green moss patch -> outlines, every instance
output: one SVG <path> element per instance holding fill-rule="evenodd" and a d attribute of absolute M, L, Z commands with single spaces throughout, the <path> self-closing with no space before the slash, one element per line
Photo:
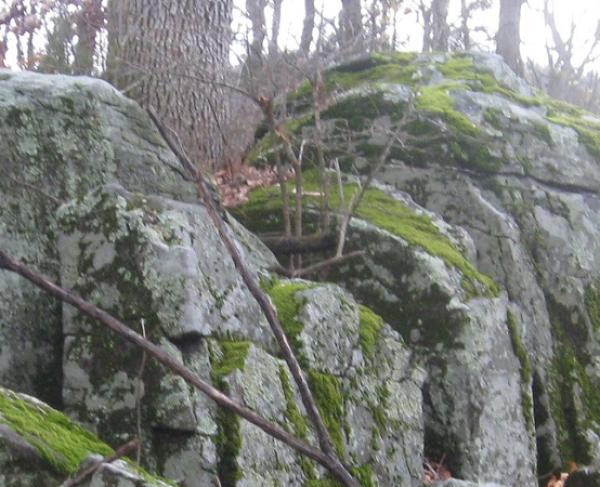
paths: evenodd
<path fill-rule="evenodd" d="M 350 471 L 353 476 L 359 483 L 362 487 L 375 487 L 378 485 L 374 480 L 374 473 L 372 467 L 369 465 L 362 465 L 364 466 L 350 468 Z M 338 481 L 332 478 L 329 474 L 326 478 L 320 479 L 313 478 L 304 483 L 302 487 L 340 487 L 341 485 Z"/>
<path fill-rule="evenodd" d="M 298 408 L 292 386 L 288 376 L 287 370 L 284 366 L 280 366 L 279 372 L 279 376 L 286 402 L 286 417 L 291 425 L 291 429 L 288 425 L 288 430 L 297 437 L 306 440 L 308 431 L 308 424 L 306 419 L 300 412 Z"/>
<path fill-rule="evenodd" d="M 223 487 L 234 487 L 242 475 L 237 462 L 238 454 L 242 444 L 240 429 L 240 418 L 232 412 L 220 407 L 217 411 L 216 421 L 218 426 L 217 436 L 215 440 L 218 454 L 217 474 Z M 243 369 L 249 346 L 249 342 L 241 341 L 223 340 L 218 343 L 219 352 L 211 347 L 211 378 L 215 386 L 225 393 L 228 393 L 228 386 L 225 377 L 234 371 Z"/>
<path fill-rule="evenodd" d="M 476 268 L 435 225 L 428 216 L 418 214 L 408 207 L 377 188 L 368 188 L 356 212 L 356 216 L 407 241 L 411 245 L 421 248 L 431 255 L 439 257 L 450 266 L 459 270 L 465 278 L 465 282 L 474 285 L 465 287 L 472 294 L 483 294 L 487 296 L 496 296 L 499 292 L 498 288 L 491 278 L 479 272 Z M 273 186 L 269 188 L 261 188 L 252 192 L 248 203 L 233 212 L 238 216 L 254 231 L 264 231 L 264 226 L 256 228 L 252 222 L 265 222 L 264 215 L 281 214 L 281 204 L 278 188 Z M 316 175 L 310 172 L 305 177 L 304 190 L 308 192 L 319 191 Z M 320 202 L 317 196 L 305 196 L 304 205 L 306 209 L 319 208 Z M 347 202 L 357 190 L 357 184 L 347 183 L 343 186 Z M 340 202 L 338 192 L 331 192 L 329 205 L 333 208 L 339 207 Z M 293 320 L 289 322 L 292 336 L 298 334 L 297 327 Z M 274 220 L 272 230 L 281 230 L 280 220 Z M 480 291 L 477 293 L 473 291 L 473 286 Z M 296 311 L 288 308 L 283 311 Z M 269 290 L 269 295 L 274 291 Z M 285 292 L 282 288 L 279 292 Z"/>
<path fill-rule="evenodd" d="M 458 81 L 462 81 L 473 91 L 481 92 L 491 94 L 499 94 L 524 106 L 538 106 L 542 104 L 542 101 L 534 97 L 529 97 L 523 96 L 506 86 L 498 82 L 493 73 L 489 70 L 475 65 L 472 57 L 463 54 L 459 54 L 451 57 L 445 62 L 439 65 L 438 69 L 447 79 Z"/>
<path fill-rule="evenodd" d="M 372 359 L 374 354 L 379 333 L 384 325 L 383 319 L 372 311 L 371 309 L 363 305 L 359 305 L 359 310 L 360 321 L 359 330 L 359 340 L 363 354 L 367 359 Z"/>
<path fill-rule="evenodd" d="M 323 120 L 332 119 L 341 119 L 346 121 L 348 129 L 355 131 L 361 131 L 367 129 L 371 126 L 373 120 L 379 117 L 385 116 L 389 116 L 393 122 L 401 118 L 405 108 L 405 104 L 392 101 L 385 98 L 385 93 L 380 91 L 374 91 L 344 98 L 331 106 L 322 113 Z"/>
<path fill-rule="evenodd" d="M 589 335 L 582 316 L 575 310 L 559 304 L 551 296 L 546 295 L 552 322 L 554 341 L 554 355 L 553 362 L 548 374 L 548 393 L 551 398 L 550 404 L 551 414 L 557 426 L 560 452 L 563 460 L 586 464 L 591 461 L 589 445 L 584 432 L 589 428 L 600 435 L 600 427 L 598 423 L 600 416 L 600 390 L 586 369 L 590 362 L 590 358 L 586 352 Z"/>
<path fill-rule="evenodd" d="M 517 322 L 512 312 L 509 309 L 506 320 L 513 350 L 520 364 L 520 371 L 521 401 L 523 413 L 529 431 L 534 431 L 533 404 L 532 396 L 530 390 L 530 386 L 532 378 L 532 374 L 531 367 L 527 350 L 522 341 Z"/>
<path fill-rule="evenodd" d="M 330 93 L 336 90 L 346 91 L 365 84 L 392 83 L 413 86 L 418 78 L 418 66 L 416 62 L 417 53 L 375 53 L 368 57 L 344 64 L 325 71 L 322 76 L 326 92 Z M 312 95 L 312 86 L 308 81 L 304 81 L 289 97 L 291 101 L 311 99 Z"/>
<path fill-rule="evenodd" d="M 371 188 L 366 192 L 362 202 L 357 211 L 357 216 L 387 231 L 404 239 L 410 244 L 421 248 L 430 254 L 439 257 L 449 265 L 458 269 L 471 283 L 481 285 L 484 293 L 489 296 L 495 296 L 498 292 L 498 288 L 491 278 L 479 272 L 475 267 L 452 243 L 446 236 L 442 234 L 429 217 L 425 215 L 419 215 L 409 208 L 379 189 Z"/>
<path fill-rule="evenodd" d="M 297 318 L 304 303 L 300 300 L 296 298 L 296 294 L 301 291 L 314 287 L 314 284 L 290 281 L 277 280 L 266 285 L 266 292 L 271 298 L 276 309 L 279 320 L 294 351 L 299 354 L 301 350 L 301 344 L 299 336 L 303 329 L 303 325 Z"/>
<path fill-rule="evenodd" d="M 231 373 L 236 369 L 243 370 L 244 365 L 250 344 L 249 342 L 245 341 L 221 340 L 219 344 L 221 355 L 217 357 L 216 353 L 211 355 L 212 375 L 213 381 L 220 382 L 223 378 Z"/>
<path fill-rule="evenodd" d="M 113 453 L 112 449 L 92 434 L 74 423 L 63 414 L 46 406 L 22 399 L 13 392 L 0 388 L 0 424 L 5 424 L 37 449 L 38 453 L 59 473 L 66 475 L 71 475 L 77 471 L 82 461 L 90 454 L 98 454 L 102 456 L 109 456 Z"/>
<path fill-rule="evenodd" d="M 454 101 L 450 95 L 450 91 L 464 89 L 459 83 L 444 83 L 438 85 L 426 86 L 421 89 L 417 98 L 415 106 L 420 111 L 437 115 L 452 129 L 460 134 L 469 135 L 473 137 L 479 136 L 481 132 L 479 128 L 466 116 L 454 108 Z"/>
<path fill-rule="evenodd" d="M 337 378 L 331 375 L 311 370 L 308 374 L 308 381 L 324 423 L 331 437 L 334 447 L 340 456 L 343 457 L 345 452 L 344 441 L 344 408 L 343 403 L 341 381 Z"/>
<path fill-rule="evenodd" d="M 587 312 L 594 330 L 600 337 L 600 281 L 596 281 L 587 285 L 586 285 L 584 293 L 584 300 Z"/>
<path fill-rule="evenodd" d="M 583 118 L 583 116 L 575 116 L 564 113 L 556 112 L 553 110 L 548 113 L 547 119 L 553 123 L 574 129 L 578 134 L 580 142 L 584 145 L 590 154 L 598 160 L 600 160 L 600 124 Z"/>

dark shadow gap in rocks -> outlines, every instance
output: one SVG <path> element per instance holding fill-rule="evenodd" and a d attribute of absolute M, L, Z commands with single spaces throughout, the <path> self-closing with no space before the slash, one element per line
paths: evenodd
<path fill-rule="evenodd" d="M 168 337 L 168 340 L 180 350 L 184 354 L 193 353 L 200 350 L 202 342 L 204 337 L 200 333 L 194 332 L 189 332 L 178 336 Z"/>
<path fill-rule="evenodd" d="M 538 371 L 534 371 L 532 379 L 532 391 L 534 414 L 534 422 L 536 438 L 537 464 L 537 473 L 540 487 L 544 487 L 551 473 L 562 465 L 557 455 L 555 435 L 549 408 L 548 397 L 544 383 Z"/>
<path fill-rule="evenodd" d="M 443 420 L 435 409 L 430 393 L 430 384 L 426 381 L 422 387 L 424 432 L 424 458 L 432 462 L 439 463 L 449 470 L 453 478 L 462 479 L 462 462 L 456 448 L 457 441 L 447 430 Z"/>

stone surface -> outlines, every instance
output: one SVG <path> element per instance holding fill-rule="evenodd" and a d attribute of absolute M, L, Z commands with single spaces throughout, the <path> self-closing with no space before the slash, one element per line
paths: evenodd
<path fill-rule="evenodd" d="M 302 437 L 314 441 L 285 364 L 279 357 L 265 319 L 235 270 L 203 207 L 162 197 L 132 193 L 111 184 L 59 208 L 58 219 L 62 283 L 124 320 L 133 328 L 144 333 L 167 352 L 242 403 Z M 115 445 L 134 434 L 139 400 L 143 427 L 144 463 L 171 478 L 183 478 L 187 486 L 202 487 L 217 472 L 225 486 L 235 479 L 240 486 L 277 485 L 301 486 L 324 473 L 255 427 L 219 410 L 197 392 L 150 361 L 139 381 L 140 352 L 65 306 L 64 321 L 63 395 L 66 411 Z M 384 484 L 419 484 L 423 433 L 421 407 L 422 371 L 414 365 L 399 335 L 388 328 L 371 312 L 375 321 L 369 353 L 378 356 L 377 368 L 364 353 L 360 338 L 365 310 L 360 310 L 351 296 L 335 286 L 319 286 L 306 282 L 273 281 L 264 269 L 274 263 L 272 254 L 240 225 L 234 227 L 244 258 L 257 279 L 263 279 L 277 306 L 295 306 L 292 314 L 280 311 L 286 326 L 301 328 L 293 341 L 326 413 L 337 446 L 346 460 Z"/>
<path fill-rule="evenodd" d="M 0 246 L 11 254 L 55 279 L 59 276 L 58 254 L 56 247 L 55 211 L 61 203 L 82 196 L 94 187 L 116 180 L 133 191 L 173 195 L 183 199 L 193 197 L 192 187 L 183 181 L 173 168 L 177 167 L 177 160 L 166 148 L 145 114 L 135 103 L 123 97 L 109 85 L 99 80 L 61 76 L 49 76 L 0 70 L 0 209 Z M 24 281 L 0 271 L 0 383 L 20 391 L 33 394 L 54 404 L 60 404 L 60 383 L 61 317 L 60 304 L 46 297 Z"/>
<path fill-rule="evenodd" d="M 365 173 L 412 100 L 417 114 L 405 146 L 396 145 L 352 222 L 347 249 L 367 249 L 366 258 L 348 261 L 327 276 L 339 285 L 275 279 L 268 271 L 275 259 L 258 239 L 232 218 L 228 224 L 251 270 L 272 299 L 303 366 L 339 453 L 366 485 L 421 486 L 423 457 L 442 459 L 456 478 L 443 486 L 537 485 L 536 476 L 571 460 L 597 468 L 600 427 L 600 250 L 600 120 L 533 92 L 495 56 L 398 54 L 372 56 L 324 73 L 332 105 L 323 111 L 327 156 Z M 0 72 L 0 247 L 116 315 L 214 385 L 310 443 L 316 442 L 295 389 L 260 310 L 243 284 L 201 205 L 194 203 L 193 188 L 178 175 L 175 157 L 165 148 L 143 111 L 102 82 L 86 79 Z M 150 361 L 140 376 L 141 353 L 67 307 L 62 307 L 6 271 L 0 275 L 0 383 L 59 405 L 113 446 L 137 436 L 138 406 L 145 466 L 190 487 L 205 487 L 218 476 L 223 486 L 320 486 L 326 473 L 246 422 L 241 422 Z M 6 486 L 55 484 L 61 477 L 44 466 L 48 459 L 0 415 L 0 479 Z M 271 230 L 278 220 L 277 194 L 260 188 L 237 214 L 254 230 Z M 90 485 L 131 485 L 133 480 L 115 465 L 99 472 Z M 249 159 L 269 161 L 273 147 L 262 139 Z M 289 131 L 311 137 L 310 117 L 303 116 Z M 306 107 L 306 86 L 288 98 L 297 111 Z M 353 191 L 353 178 L 346 178 L 344 191 Z M 306 195 L 308 221 L 314 196 Z M 25 469 L 29 463 L 41 466 L 34 473 Z M 588 483 L 597 474 L 581 472 Z"/>
<path fill-rule="evenodd" d="M 337 158 L 344 168 L 368 172 L 412 101 L 414 108 L 403 144 L 393 144 L 388 160 L 375 178 L 380 188 L 394 203 L 378 194 L 367 192 L 351 231 L 347 250 L 367 249 L 365 259 L 349 261 L 327 277 L 347 287 L 359 301 L 370 305 L 403 336 L 427 371 L 424 386 L 425 455 L 444 459 L 454 475 L 462 479 L 536 486 L 535 476 L 573 460 L 585 465 L 593 460 L 600 430 L 599 288 L 600 248 L 597 243 L 600 214 L 600 120 L 584 111 L 536 93 L 506 67 L 498 56 L 477 54 L 417 55 L 397 54 L 371 56 L 327 71 L 323 76 L 330 100 L 322 115 L 327 159 Z M 313 130 L 307 109 L 310 91 L 304 85 L 288 98 L 298 117 L 289 124 L 289 131 L 309 141 Z M 278 223 L 260 219 L 260 207 L 268 207 L 270 216 L 279 209 L 266 205 L 265 190 L 258 190 L 238 213 L 249 228 L 270 232 Z M 442 239 L 450 243 L 482 274 L 491 278 L 496 286 L 480 287 L 485 282 L 437 245 Z M 250 162 L 271 161 L 273 146 L 265 137 L 250 154 Z M 429 227 L 430 238 L 420 238 L 411 218 Z M 401 222 L 399 204 L 414 213 Z M 439 230 L 434 232 L 423 216 Z"/>

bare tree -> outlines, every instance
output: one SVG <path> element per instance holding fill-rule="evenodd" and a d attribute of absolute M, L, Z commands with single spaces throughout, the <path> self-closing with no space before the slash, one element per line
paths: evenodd
<path fill-rule="evenodd" d="M 305 0 L 305 13 L 303 23 L 303 27 L 300 45 L 300 51 L 306 56 L 309 52 L 313 37 L 313 32 L 315 24 L 315 7 L 314 0 Z"/>
<path fill-rule="evenodd" d="M 222 131 L 228 116 L 226 99 L 218 85 L 199 84 L 189 77 L 201 74 L 217 81 L 223 79 L 228 64 L 230 43 L 230 26 L 232 14 L 233 0 L 190 1 L 132 0 L 127 1 L 111 0 L 109 4 L 109 34 L 108 77 L 116 85 L 146 107 L 154 107 L 160 115 L 177 133 L 187 151 L 205 167 L 214 167 L 222 160 L 226 141 Z"/>
<path fill-rule="evenodd" d="M 420 0 L 418 6 L 423 22 L 423 52 L 436 51 L 444 52 L 448 51 L 449 45 L 450 26 L 448 24 L 448 16 L 449 0 L 432 0 L 429 2 Z"/>
<path fill-rule="evenodd" d="M 433 51 L 448 52 L 448 45 L 450 29 L 448 23 L 448 12 L 449 0 L 433 0 L 431 10 L 432 8 L 432 41 L 431 43 Z"/>
<path fill-rule="evenodd" d="M 252 40 L 249 44 L 248 61 L 259 65 L 262 61 L 263 48 L 264 42 L 267 36 L 266 30 L 265 9 L 267 5 L 267 0 L 246 0 L 246 13 L 251 23 Z"/>
<path fill-rule="evenodd" d="M 338 40 L 339 44 L 342 49 L 347 49 L 351 47 L 356 47 L 360 46 L 363 36 L 363 25 L 361 7 L 361 0 L 342 0 L 342 7 L 339 18 L 339 25 Z"/>
<path fill-rule="evenodd" d="M 269 45 L 269 54 L 272 55 L 278 51 L 278 47 L 279 33 L 281 21 L 281 9 L 283 0 L 273 0 L 273 11 L 272 20 L 271 37 Z"/>
<path fill-rule="evenodd" d="M 506 63 L 519 75 L 523 75 L 524 71 L 520 50 L 520 44 L 521 42 L 520 33 L 521 11 L 524 0 L 500 0 L 500 9 L 498 30 L 496 36 L 496 52 L 501 55 Z"/>
<path fill-rule="evenodd" d="M 583 105 L 594 104 L 594 95 L 590 100 L 585 95 L 586 88 L 582 85 L 589 84 L 593 87 L 592 91 L 595 96 L 598 87 L 593 82 L 594 76 L 586 76 L 586 71 L 594 62 L 600 58 L 600 21 L 598 22 L 594 36 L 587 44 L 587 50 L 583 51 L 583 46 L 578 44 L 575 39 L 576 33 L 576 23 L 572 19 L 567 36 L 561 34 L 557 24 L 551 0 L 545 0 L 543 13 L 545 23 L 551 33 L 551 38 L 546 45 L 548 65 L 545 73 L 546 77 L 544 89 L 552 96 Z M 575 60 L 575 54 L 578 49 L 586 54 L 578 64 Z"/>
<path fill-rule="evenodd" d="M 462 50 L 469 51 L 472 47 L 472 30 L 469 24 L 472 19 L 474 12 L 478 10 L 482 10 L 490 8 L 492 5 L 492 0 L 461 0 L 460 19 L 460 23 L 458 29 L 458 39 L 460 43 L 460 47 Z M 481 26 L 478 30 L 484 30 Z"/>

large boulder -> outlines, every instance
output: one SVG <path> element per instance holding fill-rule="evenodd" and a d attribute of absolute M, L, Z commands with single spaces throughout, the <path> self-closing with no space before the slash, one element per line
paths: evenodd
<path fill-rule="evenodd" d="M 1 72 L 0 79 L 0 165 L 4 177 L 0 181 L 0 244 L 4 250 L 112 313 L 156 343 L 203 378 L 312 445 L 315 439 L 293 382 L 260 309 L 240 279 L 203 206 L 195 202 L 192 186 L 178 172 L 178 163 L 141 109 L 101 81 L 85 79 Z M 140 435 L 143 464 L 190 487 L 205 487 L 220 479 L 222 486 L 328 485 L 327 472 L 245 422 L 218 408 L 181 379 L 170 374 L 135 348 L 69 307 L 52 300 L 21 279 L 3 270 L 0 275 L 0 384 L 40 396 L 63 410 L 113 447 Z M 228 227 L 252 273 L 269 292 L 304 367 L 339 454 L 365 485 L 420 485 L 423 444 L 421 393 L 423 373 L 401 338 L 374 311 L 358 305 L 350 294 L 335 286 L 320 286 L 306 281 L 276 281 L 268 270 L 276 263 L 271 253 L 236 220 L 228 218 Z M 12 451 L 1 458 L 5 485 L 52 485 L 80 464 L 80 450 L 67 470 L 31 472 Z M 0 419 L 6 437 L 31 459 L 35 456 L 15 435 L 39 448 L 41 441 Z M 92 486 L 143 484 L 141 479 L 104 480 L 127 466 L 118 464 L 101 469 L 92 480 Z M 37 419 L 56 433 L 46 406 L 39 406 L 44 413 Z M 88 452 L 104 455 L 110 451 L 104 447 Z"/>
<path fill-rule="evenodd" d="M 164 197 L 132 193 L 116 185 L 105 186 L 59 209 L 61 276 L 63 284 L 120 317 L 200 375 L 242 403 L 307 441 L 315 442 L 295 386 L 257 304 L 243 284 L 202 206 L 178 202 Z M 265 269 L 273 264 L 273 255 L 252 235 L 234 223 L 232 229 L 245 260 L 272 297 L 307 374 L 338 452 L 367 480 L 386 485 L 420 485 L 422 455 L 421 369 L 415 366 L 400 336 L 368 308 L 359 308 L 352 297 L 335 286 L 273 280 Z M 224 485 L 256 486 L 263 485 L 301 486 L 324 475 L 323 471 L 253 426 L 217 408 L 195 390 L 150 361 L 140 376 L 141 353 L 78 313 L 64 307 L 64 398 L 66 411 L 115 445 L 136 434 L 135 425 L 141 423 L 145 464 L 171 478 L 183 479 L 189 487 L 204 487 L 216 473 Z"/>
<path fill-rule="evenodd" d="M 56 244 L 55 210 L 64 202 L 82 196 L 95 187 L 116 180 L 133 191 L 167 194 L 183 199 L 193 196 L 193 187 L 184 181 L 178 173 L 178 163 L 138 105 L 122 96 L 111 86 L 99 80 L 61 76 L 49 76 L 0 70 L 0 245 L 6 251 L 54 279 L 59 277 L 59 262 Z M 34 395 L 58 406 L 61 401 L 61 307 L 57 301 L 50 299 L 23 280 L 2 272 L 0 279 L 0 384 Z"/>
<path fill-rule="evenodd" d="M 536 473 L 542 475 L 566 462 L 589 463 L 600 426 L 599 290 L 600 248 L 597 244 L 600 225 L 600 118 L 536 92 L 509 70 L 498 56 L 481 54 L 421 55 L 375 54 L 328 70 L 323 74 L 328 101 L 322 113 L 323 139 L 326 159 L 337 159 L 343 168 L 365 173 L 375 164 L 392 134 L 396 133 L 407 110 L 411 110 L 400 142 L 392 144 L 389 157 L 358 210 L 347 248 L 368 250 L 365 259 L 349 261 L 328 277 L 351 290 L 358 300 L 376 309 L 407 341 L 427 371 L 424 388 L 425 453 L 435 459 L 443 458 L 456 477 L 503 483 L 507 477 L 520 485 L 536 485 Z M 279 225 L 278 206 L 271 190 L 259 189 L 236 214 L 254 231 L 271 231 Z M 314 131 L 309 87 L 306 83 L 287 99 L 295 116 L 286 129 L 299 140 L 310 140 Z M 269 163 L 277 146 L 269 136 L 262 138 L 248 156 L 252 163 Z M 319 205 L 307 197 L 307 213 Z"/>

